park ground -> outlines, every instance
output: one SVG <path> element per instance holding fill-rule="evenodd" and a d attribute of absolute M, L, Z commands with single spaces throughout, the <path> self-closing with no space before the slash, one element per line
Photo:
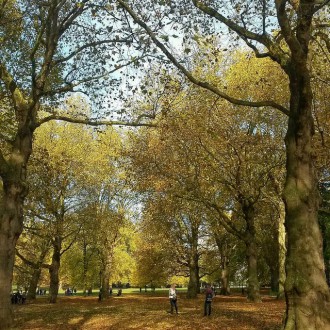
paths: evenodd
<path fill-rule="evenodd" d="M 105 329 L 128 329 L 151 330 L 181 329 L 185 330 L 204 329 L 239 330 L 280 330 L 285 308 L 285 302 L 264 294 L 261 303 L 249 303 L 244 295 L 234 294 L 230 296 L 216 296 L 212 304 L 213 309 L 211 317 L 203 317 L 203 294 L 196 299 L 186 299 L 184 293 L 180 293 L 178 301 L 179 315 L 173 315 L 169 313 L 169 303 L 166 292 L 146 293 L 133 294 L 124 292 L 123 296 L 119 297 L 115 296 L 98 303 L 97 296 L 85 297 L 79 296 L 59 297 L 57 304 L 49 304 L 46 297 L 39 297 L 35 302 L 14 306 L 15 322 L 13 329 L 17 330 L 26 329 L 37 330 L 54 329 L 63 330 L 84 329 L 88 330 Z"/>

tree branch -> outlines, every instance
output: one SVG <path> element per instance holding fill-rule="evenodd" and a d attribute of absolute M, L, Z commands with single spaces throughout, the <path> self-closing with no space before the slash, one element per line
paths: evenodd
<path fill-rule="evenodd" d="M 33 268 L 37 268 L 37 267 L 36 263 L 33 262 L 27 259 L 22 255 L 19 253 L 18 249 L 15 249 L 16 253 L 17 256 L 26 264 Z"/>
<path fill-rule="evenodd" d="M 13 101 L 16 111 L 21 108 L 27 106 L 28 102 L 25 99 L 24 95 L 17 85 L 14 79 L 7 70 L 4 64 L 0 62 L 0 79 L 4 82 L 6 89 L 11 96 L 11 98 Z"/>
<path fill-rule="evenodd" d="M 0 149 L 0 175 L 2 178 L 6 177 L 6 173 L 7 174 L 9 170 L 9 166 L 6 160 L 3 155 L 2 151 Z"/>
<path fill-rule="evenodd" d="M 41 119 L 36 123 L 35 128 L 39 127 L 43 124 L 52 120 L 59 120 L 69 122 L 71 123 L 82 124 L 93 126 L 99 126 L 103 125 L 110 126 L 122 126 L 143 127 L 141 126 L 150 127 L 155 127 L 158 125 L 151 123 L 147 123 L 131 122 L 111 120 L 110 121 L 106 120 L 92 121 L 94 120 L 86 119 L 72 118 L 61 115 L 54 114 L 47 117 Z"/>
<path fill-rule="evenodd" d="M 299 42 L 296 37 L 292 32 L 288 17 L 286 12 L 286 8 L 287 0 L 275 0 L 276 9 L 277 13 L 278 21 L 282 31 L 284 39 L 285 39 L 292 53 L 301 53 L 302 50 Z"/>
<path fill-rule="evenodd" d="M 85 9 L 85 4 L 91 0 L 81 0 L 79 3 L 77 2 L 74 7 L 62 21 L 60 25 L 59 26 L 59 35 L 62 35 L 68 28 L 77 17 L 82 14 Z M 59 5 L 58 6 L 57 11 L 59 11 L 60 7 L 64 5 L 66 1 L 61 1 L 63 2 Z"/>
<path fill-rule="evenodd" d="M 174 65 L 194 84 L 203 88 L 211 91 L 217 95 L 233 104 L 252 107 L 265 107 L 269 106 L 279 110 L 286 115 L 289 116 L 289 110 L 281 105 L 273 101 L 261 101 L 253 102 L 245 100 L 237 99 L 226 94 L 221 91 L 216 87 L 208 82 L 202 81 L 198 79 L 189 71 L 182 65 L 179 62 L 164 45 L 164 44 L 159 41 L 156 36 L 153 32 L 137 15 L 128 5 L 124 0 L 120 0 L 118 1 L 125 10 L 130 14 L 134 21 L 144 29 L 153 41 L 161 50 Z"/>
<path fill-rule="evenodd" d="M 86 44 L 78 48 L 66 57 L 59 59 L 53 62 L 53 66 L 55 66 L 59 64 L 67 61 L 85 49 L 92 47 L 95 47 L 99 45 L 110 43 L 124 43 L 131 42 L 131 39 L 109 39 L 105 40 L 102 40 L 89 43 Z"/>

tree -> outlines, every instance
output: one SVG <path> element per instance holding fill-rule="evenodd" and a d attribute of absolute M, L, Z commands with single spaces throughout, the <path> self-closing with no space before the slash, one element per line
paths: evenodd
<path fill-rule="evenodd" d="M 33 300 L 36 298 L 36 294 L 42 271 L 43 267 L 41 267 L 45 264 L 47 255 L 48 255 L 51 248 L 51 241 L 50 237 L 44 234 L 45 229 L 45 225 L 33 219 L 31 221 L 27 221 L 25 225 L 24 230 L 18 242 L 16 250 L 16 254 L 19 259 L 26 265 L 29 270 L 28 275 L 24 275 L 29 281 L 27 292 L 27 300 Z"/>
<path fill-rule="evenodd" d="M 74 126 L 68 123 L 64 124 L 52 122 L 38 130 L 35 140 L 35 149 L 33 153 L 31 165 L 34 170 L 29 176 L 31 192 L 28 198 L 29 206 L 27 214 L 40 224 L 42 231 L 36 233 L 46 241 L 51 241 L 52 251 L 52 259 L 49 265 L 43 264 L 43 266 L 48 268 L 50 276 L 50 301 L 55 304 L 59 288 L 59 276 L 61 257 L 72 245 L 76 239 L 82 225 L 78 219 L 80 211 L 86 200 L 86 187 L 87 183 L 85 178 L 95 167 L 97 159 L 94 155 L 98 154 L 95 143 L 93 140 L 92 131 L 80 126 Z M 84 154 L 86 149 L 90 150 L 89 155 Z"/>
<path fill-rule="evenodd" d="M 95 121 L 81 114 L 80 116 L 70 117 L 70 107 L 61 113 L 56 106 L 69 93 L 76 92 L 99 91 L 99 96 L 110 95 L 104 91 L 106 86 L 112 86 L 111 93 L 118 91 L 118 76 L 111 76 L 112 73 L 117 72 L 142 58 L 144 49 L 136 47 L 136 40 L 132 35 L 130 27 L 115 15 L 116 9 L 111 5 L 103 6 L 104 0 L 87 0 L 71 2 L 59 0 L 34 1 L 6 0 L 0 4 L 0 31 L 1 35 L 0 64 L 0 93 L 2 108 L 6 113 L 0 117 L 5 121 L 10 120 L 10 126 L 1 132 L 0 170 L 1 183 L 0 268 L 0 323 L 3 328 L 8 328 L 12 322 L 10 296 L 16 242 L 22 231 L 23 225 L 23 204 L 28 191 L 26 178 L 29 158 L 31 154 L 34 131 L 42 124 L 50 120 L 59 119 L 95 125 L 104 124 L 128 124 L 121 121 Z M 136 50 L 133 57 L 130 52 L 133 48 Z M 105 24 L 100 24 L 106 14 Z"/>
<path fill-rule="evenodd" d="M 312 95 L 309 52 L 311 40 L 317 28 L 328 29 L 328 14 L 326 10 L 322 11 L 329 1 L 291 1 L 279 0 L 250 3 L 241 1 L 234 1 L 232 11 L 226 11 L 228 3 L 223 1 L 205 1 L 193 0 L 186 3 L 188 7 L 190 2 L 197 10 L 196 14 L 204 14 L 203 20 L 209 18 L 225 26 L 251 49 L 257 58 L 269 57 L 280 66 L 289 79 L 290 101 L 288 107 L 270 100 L 252 100 L 240 99 L 228 94 L 213 84 L 197 78 L 183 66 L 138 15 L 126 1 L 118 0 L 121 5 L 146 32 L 172 63 L 193 83 L 210 90 L 219 96 L 234 104 L 261 107 L 269 106 L 277 109 L 289 117 L 285 140 L 286 148 L 286 180 L 283 196 L 286 208 L 286 224 L 288 244 L 286 263 L 286 273 L 285 292 L 287 304 L 285 323 L 285 329 L 330 329 L 329 304 L 330 296 L 325 277 L 321 235 L 318 220 L 318 201 L 317 182 L 313 160 L 312 141 L 314 133 L 314 122 L 312 114 Z M 326 44 L 327 38 L 322 40 Z"/>
<path fill-rule="evenodd" d="M 150 286 L 152 282 L 156 286 L 162 286 L 168 283 L 169 278 L 175 273 L 175 267 L 177 264 L 173 256 L 173 250 L 171 245 L 168 240 L 168 233 L 164 230 L 159 230 L 159 227 L 151 220 L 152 214 L 150 214 L 150 218 L 146 215 L 141 223 L 136 240 L 136 250 L 133 255 L 135 262 L 135 266 L 132 273 L 132 284 L 141 287 Z"/>
<path fill-rule="evenodd" d="M 218 249 L 220 258 L 220 267 L 221 271 L 220 276 L 221 287 L 220 294 L 225 295 L 230 295 L 230 282 L 229 284 L 230 276 L 230 267 L 231 259 L 235 245 L 235 242 L 228 234 L 217 220 L 214 225 L 211 225 L 211 231 Z"/>
<path fill-rule="evenodd" d="M 149 174 L 153 179 L 148 181 L 149 185 L 160 185 L 160 190 L 168 196 L 179 196 L 188 203 L 198 203 L 198 208 L 208 208 L 213 218 L 216 217 L 228 231 L 246 244 L 246 253 L 248 269 L 248 296 L 250 300 L 260 301 L 257 262 L 258 257 L 257 234 L 256 228 L 259 215 L 258 209 L 265 196 L 268 178 L 276 167 L 281 167 L 283 163 L 281 147 L 277 145 L 278 141 L 274 137 L 273 123 L 269 124 L 261 123 L 261 119 L 264 115 L 263 111 L 256 112 L 240 111 L 228 108 L 221 102 L 217 102 L 207 93 L 198 93 L 196 89 L 192 88 L 177 97 L 171 94 L 167 97 L 172 100 L 176 99 L 177 107 L 172 106 L 171 112 L 166 114 L 159 123 L 157 134 L 149 134 L 149 141 L 144 148 L 147 154 L 138 154 L 142 161 L 136 163 L 136 169 L 140 165 L 143 170 L 147 167 Z M 143 161 L 149 165 L 141 166 Z M 210 114 L 209 108 L 215 110 Z M 141 173 L 140 178 L 146 175 Z"/>

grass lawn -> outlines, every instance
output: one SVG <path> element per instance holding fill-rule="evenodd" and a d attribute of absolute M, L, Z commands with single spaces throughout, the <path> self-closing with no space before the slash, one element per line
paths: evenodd
<path fill-rule="evenodd" d="M 35 330 L 48 329 L 84 329 L 88 330 L 103 329 L 137 329 L 141 330 L 154 329 L 158 330 L 173 329 L 211 329 L 234 330 L 276 330 L 280 329 L 285 307 L 285 303 L 268 296 L 263 296 L 263 302 L 256 304 L 250 303 L 241 295 L 233 295 L 228 297 L 216 296 L 211 304 L 213 309 L 211 317 L 203 317 L 203 308 L 204 296 L 200 295 L 197 299 L 187 300 L 184 293 L 179 294 L 178 303 L 179 315 L 168 314 L 170 307 L 166 292 L 144 293 L 129 293 L 124 291 L 121 297 L 112 297 L 105 301 L 99 302 L 96 296 L 85 297 L 77 296 L 60 296 L 57 304 L 49 304 L 46 297 L 39 297 L 35 302 L 24 305 L 14 305 L 15 321 L 14 329 L 31 329 Z"/>

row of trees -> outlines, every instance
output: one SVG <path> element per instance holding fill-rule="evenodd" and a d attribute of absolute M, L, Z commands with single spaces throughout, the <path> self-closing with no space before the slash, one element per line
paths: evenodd
<path fill-rule="evenodd" d="M 283 264 L 285 259 L 284 206 L 280 196 L 284 181 L 284 147 L 282 143 L 283 128 L 286 118 L 274 112 L 271 121 L 265 119 L 265 110 L 256 111 L 230 107 L 207 92 L 201 93 L 195 88 L 188 88 L 172 77 L 159 79 L 167 82 L 166 92 L 157 101 L 161 109 L 156 127 L 127 132 L 124 139 L 128 148 L 117 155 L 125 175 L 126 188 L 122 183 L 118 188 L 116 196 L 127 189 L 127 183 L 143 196 L 143 219 L 140 225 L 141 231 L 136 235 L 135 249 L 129 248 L 129 253 L 118 262 L 113 262 L 113 247 L 102 240 L 103 252 L 94 247 L 88 251 L 96 253 L 100 261 L 89 265 L 93 270 L 89 281 L 81 280 L 86 277 L 88 263 L 85 259 L 87 246 L 85 237 L 86 229 L 81 223 L 92 224 L 93 234 L 98 224 L 108 238 L 119 231 L 114 230 L 121 220 L 108 213 L 104 217 L 111 219 L 109 232 L 94 212 L 94 207 L 90 202 L 92 194 L 85 200 L 83 184 L 96 187 L 96 194 L 115 185 L 115 180 L 111 179 L 112 184 L 106 187 L 96 183 L 92 169 L 97 168 L 102 180 L 115 173 L 107 162 L 103 165 L 102 161 L 91 152 L 91 161 L 84 157 L 85 169 L 74 166 L 65 166 L 73 169 L 85 178 L 68 203 L 73 207 L 73 201 L 83 197 L 83 203 L 95 217 L 94 221 L 79 209 L 74 222 L 80 233 L 75 239 L 75 247 L 72 253 L 68 251 L 62 278 L 70 278 L 70 284 L 86 289 L 98 281 L 98 274 L 102 275 L 102 287 L 108 288 L 110 277 L 112 281 L 124 279 L 116 276 L 116 267 L 124 267 L 129 274 L 125 280 L 137 285 L 165 285 L 173 275 L 189 277 L 188 297 L 196 297 L 202 278 L 221 283 L 222 293 L 229 294 L 229 280 L 239 282 L 247 279 L 249 300 L 260 301 L 260 282 L 269 284 L 281 296 L 284 291 L 284 271 Z M 277 88 L 278 98 L 285 97 L 285 79 L 280 85 L 277 73 L 266 59 L 261 68 L 246 52 L 231 56 L 237 59 L 227 70 L 225 82 L 230 89 L 236 80 L 232 78 L 244 67 L 250 68 L 246 76 L 241 75 L 242 91 L 254 93 L 252 81 L 269 78 L 269 85 L 263 85 L 262 91 L 255 89 L 255 93 L 267 94 Z M 67 128 L 59 135 L 64 135 L 57 143 L 64 146 L 73 136 L 82 136 Z M 80 149 L 74 142 L 76 154 L 71 159 L 79 159 L 88 145 L 93 146 L 93 139 Z M 149 101 L 143 96 L 141 107 L 150 107 Z M 87 231 L 91 242 L 99 241 L 98 237 Z M 69 260 L 74 260 L 76 276 L 72 276 L 72 264 Z M 132 200 L 135 192 L 129 191 L 126 198 Z M 96 150 L 109 149 L 110 145 L 102 148 L 98 145 Z M 171 112 L 167 110 L 169 102 L 172 102 Z M 318 162 L 325 164 L 326 159 L 321 160 L 321 153 Z M 109 154 L 105 152 L 105 158 L 110 160 Z M 108 198 L 108 203 L 112 204 L 114 199 Z M 224 66 L 219 58 L 219 68 Z M 102 267 L 111 261 L 107 269 Z M 106 140 L 115 140 L 107 135 Z M 28 290 L 33 294 L 36 288 Z M 57 131 L 51 126 L 50 131 Z M 129 268 L 136 269 L 132 273 Z"/>
<path fill-rule="evenodd" d="M 100 275 L 104 287 L 109 282 L 110 270 L 114 270 L 113 259 L 114 250 L 122 243 L 124 235 L 119 233 L 130 227 L 125 210 L 129 208 L 129 202 L 125 193 L 125 188 L 118 165 L 118 156 L 121 148 L 121 144 L 118 134 L 113 130 L 105 130 L 98 132 L 79 126 L 74 126 L 70 124 L 61 124 L 54 122 L 46 125 L 38 131 L 35 137 L 35 146 L 31 162 L 32 171 L 29 180 L 30 191 L 25 208 L 25 220 L 24 229 L 17 246 L 21 277 L 28 285 L 28 298 L 34 298 L 42 269 L 49 270 L 50 302 L 56 302 L 60 281 L 61 260 L 65 253 L 74 248 L 75 254 L 70 253 L 75 264 L 66 265 L 77 273 L 70 276 L 75 284 L 86 290 L 93 286 L 96 272 Z M 28 266 L 29 272 L 21 272 L 27 268 L 22 265 Z"/>
<path fill-rule="evenodd" d="M 249 267 L 249 292 L 253 292 L 257 285 L 253 271 L 255 263 L 255 216 L 265 185 L 270 182 L 279 195 L 282 181 L 266 167 L 257 185 L 249 186 L 247 178 L 258 174 L 254 169 L 245 167 L 247 154 L 251 153 L 250 144 L 273 136 L 274 132 L 266 132 L 275 115 L 268 109 L 272 108 L 287 116 L 287 129 L 285 134 L 286 158 L 286 174 L 283 192 L 287 241 L 285 294 L 287 303 L 285 329 L 329 329 L 329 291 L 324 273 L 322 238 L 318 222 L 318 182 L 314 151 L 320 152 L 327 139 L 326 131 L 321 125 L 327 117 L 328 101 L 321 95 L 329 83 L 322 73 L 327 72 L 329 47 L 328 1 L 302 1 L 271 0 L 249 3 L 242 1 L 147 1 L 142 2 L 93 0 L 73 1 L 38 1 L 2 0 L 0 7 L 0 24 L 1 32 L 0 65 L 1 125 L 6 128 L 1 133 L 0 175 L 2 180 L 1 201 L 0 254 L 0 323 L 5 328 L 10 326 L 12 320 L 9 300 L 16 243 L 23 230 L 24 219 L 23 205 L 28 193 L 27 171 L 35 130 L 46 122 L 56 119 L 96 125 L 155 125 L 144 122 L 148 118 L 154 118 L 159 108 L 157 102 L 152 108 L 143 108 L 125 121 L 101 121 L 94 118 L 108 115 L 107 111 L 131 88 L 118 88 L 118 77 L 129 64 L 145 67 L 158 58 L 167 70 L 169 61 L 191 82 L 236 105 L 260 108 L 267 125 L 257 131 L 254 121 L 242 119 L 252 125 L 246 142 L 229 150 L 222 160 L 218 154 L 229 146 L 220 134 L 209 146 L 202 134 L 193 136 L 205 152 L 198 151 L 189 143 L 172 153 L 186 155 L 188 150 L 197 156 L 207 157 L 204 163 L 197 159 L 189 166 L 183 166 L 177 158 L 170 165 L 177 164 L 179 172 L 171 180 L 182 184 L 177 195 L 182 201 L 185 212 L 174 212 L 171 216 L 177 223 L 192 224 L 202 217 L 219 222 L 244 243 Z M 191 70 L 200 35 L 205 45 L 205 52 L 197 52 L 198 61 L 206 63 L 208 54 L 217 54 L 219 47 L 213 48 L 215 40 L 223 50 L 245 44 L 259 61 L 268 58 L 279 71 L 275 70 L 279 79 L 268 94 L 258 93 L 251 94 L 244 86 L 241 73 L 231 76 L 235 81 L 239 76 L 239 85 L 231 87 L 224 67 L 217 67 L 217 56 L 204 68 Z M 65 94 L 78 91 L 88 93 L 95 106 L 106 105 L 95 100 L 118 100 L 96 114 L 72 112 L 72 108 L 61 106 L 64 112 L 58 110 Z M 50 217 L 63 222 L 63 217 L 71 215 L 63 202 L 66 189 L 64 184 L 57 211 L 48 210 Z M 236 156 L 238 162 L 230 168 L 240 189 L 236 190 L 230 185 L 224 165 Z M 217 107 L 237 111 L 234 106 L 215 100 L 207 116 L 215 115 Z M 161 107 L 164 116 L 174 109 L 173 98 Z M 171 187 L 157 178 L 165 169 L 160 168 L 156 178 L 159 185 L 172 194 Z M 325 152 L 319 167 L 326 176 L 328 170 Z M 255 86 L 267 86 L 269 77 L 260 80 L 256 75 Z M 57 236 L 57 255 L 61 253 L 63 232 Z M 184 43 L 178 55 L 171 45 L 173 39 L 175 47 L 180 39 Z M 204 205 L 198 212 L 190 207 L 192 202 Z M 316 128 L 320 138 L 319 143 L 312 141 Z M 125 79 L 127 84 L 137 75 L 129 74 Z M 282 79 L 288 83 L 286 88 L 280 88 Z M 58 267 L 52 266 L 55 281 Z M 114 115 L 119 119 L 122 112 L 120 108 Z M 180 178 L 185 167 L 189 174 Z M 207 75 L 210 64 L 213 75 Z M 60 259 L 54 255 L 54 266 Z M 208 163 L 214 164 L 213 174 Z M 263 183 L 267 172 L 270 179 Z M 313 89 L 312 81 L 319 82 Z M 162 56 L 153 45 L 162 51 Z M 144 89 L 149 96 L 150 90 Z"/>

